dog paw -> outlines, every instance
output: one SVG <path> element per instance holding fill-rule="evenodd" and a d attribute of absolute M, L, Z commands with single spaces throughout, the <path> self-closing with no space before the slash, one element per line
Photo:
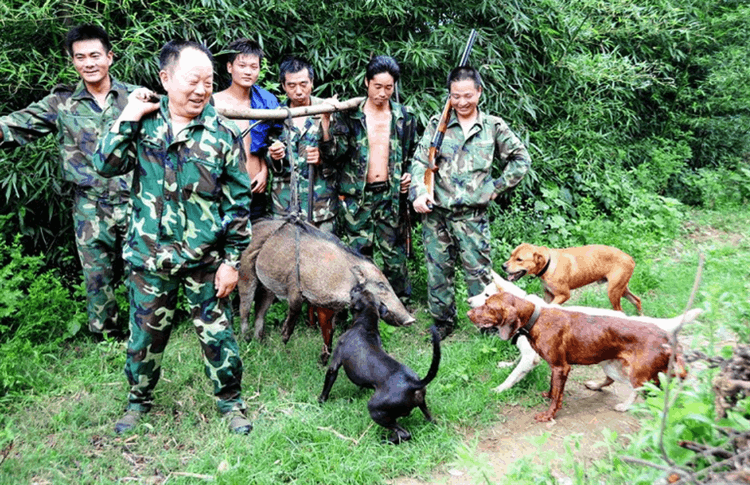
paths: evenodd
<path fill-rule="evenodd" d="M 538 422 L 549 422 L 554 421 L 554 414 L 547 411 L 547 412 L 540 413 L 535 416 L 535 421 Z"/>
<path fill-rule="evenodd" d="M 500 393 L 505 392 L 509 388 L 508 386 L 500 385 L 495 388 L 492 389 L 492 391 L 496 393 Z"/>
<path fill-rule="evenodd" d="M 619 412 L 627 412 L 630 406 L 626 403 L 617 403 L 619 404 L 615 405 L 614 409 Z"/>
<path fill-rule="evenodd" d="M 541 395 L 543 398 L 547 398 L 547 399 L 551 398 L 551 394 L 550 391 L 544 391 L 546 392 L 542 392 Z"/>
<path fill-rule="evenodd" d="M 506 362 L 502 361 L 497 363 L 497 367 L 499 368 L 503 368 L 512 367 L 514 364 L 514 362 Z"/>

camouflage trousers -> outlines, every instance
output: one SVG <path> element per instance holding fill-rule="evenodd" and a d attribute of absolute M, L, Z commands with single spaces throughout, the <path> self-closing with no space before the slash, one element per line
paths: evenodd
<path fill-rule="evenodd" d="M 122 249 L 129 218 L 129 202 L 113 204 L 92 199 L 76 193 L 73 213 L 76 241 L 79 258 L 82 266 L 87 298 L 87 311 L 90 332 L 99 333 L 124 333 L 125 324 L 123 320 L 118 323 L 118 307 L 114 293 L 115 287 L 123 278 L 123 270 Z"/>
<path fill-rule="evenodd" d="M 490 233 L 486 212 L 482 209 L 469 210 L 456 213 L 435 207 L 432 212 L 424 215 L 423 222 L 423 239 L 426 262 L 428 291 L 428 305 L 431 316 L 435 319 L 455 323 L 457 314 L 455 299 L 455 288 L 454 284 L 456 259 L 460 256 L 470 297 L 481 292 L 485 286 L 491 282 Z"/>
<path fill-rule="evenodd" d="M 399 224 L 397 212 L 393 208 L 393 201 L 389 191 L 378 193 L 365 192 L 364 199 L 360 205 L 355 198 L 346 195 L 343 201 L 343 214 L 342 229 L 350 247 L 372 260 L 375 245 L 377 245 L 383 260 L 383 272 L 398 296 L 410 296 L 412 289 L 408 274 L 406 248 Z"/>
<path fill-rule="evenodd" d="M 205 372 L 213 384 L 213 389 L 220 413 L 246 409 L 241 397 L 241 382 L 243 367 L 232 328 L 231 306 L 229 298 L 217 299 L 214 284 L 214 278 L 217 267 L 215 265 L 192 270 L 183 270 L 176 275 L 138 270 L 131 270 L 128 279 L 130 306 L 130 331 L 125 368 L 125 373 L 131 387 L 128 399 L 128 410 L 149 411 L 153 402 L 153 391 L 160 377 L 163 353 L 172 331 L 179 286 L 183 285 L 192 321 L 202 348 Z"/>

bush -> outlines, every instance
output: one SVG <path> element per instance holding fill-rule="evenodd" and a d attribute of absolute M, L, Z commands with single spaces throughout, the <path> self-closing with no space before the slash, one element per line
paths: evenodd
<path fill-rule="evenodd" d="M 82 285 L 78 285 L 78 291 L 73 295 L 54 270 L 45 270 L 44 255 L 24 256 L 18 235 L 10 245 L 0 239 L 0 354 L 4 355 L 0 363 L 0 396 L 30 388 L 36 388 L 42 385 L 45 360 L 49 354 L 57 351 L 61 342 L 77 334 L 87 321 Z"/>

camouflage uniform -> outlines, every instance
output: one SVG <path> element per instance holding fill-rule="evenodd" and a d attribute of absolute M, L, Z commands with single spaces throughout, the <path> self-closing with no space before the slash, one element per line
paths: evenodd
<path fill-rule="evenodd" d="M 158 110 L 137 122 L 122 122 L 117 133 L 109 131 L 101 138 L 94 161 L 98 170 L 105 175 L 114 175 L 135 168 L 132 199 L 133 209 L 124 252 L 125 259 L 130 266 L 129 287 L 131 310 L 130 330 L 125 371 L 131 386 L 128 410 L 148 411 L 153 401 L 152 392 L 159 378 L 162 354 L 169 338 L 179 284 L 183 284 L 193 320 L 203 350 L 205 369 L 214 386 L 220 412 L 245 408 L 240 393 L 242 365 L 233 332 L 229 298 L 217 299 L 213 283 L 216 270 L 222 262 L 238 269 L 241 252 L 250 242 L 249 209 L 251 196 L 239 131 L 235 125 L 218 116 L 211 104 L 175 136 L 169 121 L 168 100 L 164 97 Z M 135 152 L 138 158 L 126 157 L 128 152 Z"/>
<path fill-rule="evenodd" d="M 284 159 L 274 160 L 267 152 L 266 162 L 272 174 L 271 186 L 272 210 L 274 216 L 280 217 L 292 213 L 291 200 L 291 177 L 290 156 L 294 162 L 295 167 L 298 204 L 298 209 L 303 218 L 307 219 L 308 209 L 309 173 L 306 152 L 306 147 L 319 147 L 321 134 L 320 123 L 320 116 L 308 116 L 301 130 L 288 119 L 278 140 L 286 145 L 286 153 Z M 315 166 L 315 181 L 313 193 L 313 204 L 312 223 L 325 231 L 335 233 L 335 218 L 338 206 L 337 181 L 337 174 L 334 167 L 323 159 L 321 163 Z M 320 98 L 311 97 L 312 105 L 322 102 Z"/>
<path fill-rule="evenodd" d="M 108 179 L 96 173 L 91 160 L 98 137 L 108 122 L 118 117 L 126 104 L 128 95 L 138 86 L 122 83 L 111 77 L 111 87 L 102 109 L 81 81 L 71 86 L 56 86 L 48 96 L 24 109 L 0 118 L 0 128 L 3 134 L 4 145 L 24 145 L 50 133 L 56 132 L 60 153 L 60 169 L 64 181 L 73 184 L 75 193 L 73 216 L 78 254 L 82 266 L 87 295 L 87 308 L 89 327 L 92 332 L 117 334 L 122 332 L 123 323 L 118 323 L 118 309 L 113 287 L 122 277 L 122 244 L 127 225 L 127 217 L 132 173 Z"/>
<path fill-rule="evenodd" d="M 416 118 L 404 105 L 389 101 L 392 114 L 388 165 L 389 178 L 382 191 L 370 191 L 366 185 L 369 162 L 369 145 L 363 109 L 365 101 L 355 110 L 337 113 L 333 116 L 330 130 L 331 140 L 321 144 L 322 155 L 340 160 L 339 191 L 343 209 L 343 228 L 351 247 L 371 259 L 375 243 L 383 256 L 383 271 L 398 296 L 410 296 L 411 286 L 407 271 L 405 237 L 399 224 L 400 182 L 402 174 L 408 172 L 408 162 L 416 146 Z"/>
<path fill-rule="evenodd" d="M 436 161 L 438 169 L 435 175 L 434 204 L 432 212 L 423 215 L 423 237 L 428 275 L 428 302 L 431 315 L 440 322 L 452 327 L 456 318 L 454 279 L 456 257 L 460 255 L 466 278 L 469 296 L 477 294 L 491 281 L 490 234 L 486 208 L 493 194 L 498 194 L 515 186 L 528 171 L 531 161 L 524 145 L 501 118 L 480 112 L 466 139 L 454 111 L 451 114 L 441 149 Z M 428 193 L 423 179 L 428 165 L 428 151 L 439 120 L 436 116 L 430 122 L 419 144 L 412 163 L 412 183 L 409 196 L 413 200 Z M 499 178 L 492 178 L 493 162 L 503 169 Z"/>

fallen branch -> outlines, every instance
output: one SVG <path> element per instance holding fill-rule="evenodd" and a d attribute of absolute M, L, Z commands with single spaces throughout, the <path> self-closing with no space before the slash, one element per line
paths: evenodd
<path fill-rule="evenodd" d="M 294 108 L 264 109 L 236 108 L 216 107 L 216 111 L 220 114 L 231 119 L 256 120 L 270 120 L 274 119 L 279 120 L 289 117 L 299 117 L 327 113 L 331 113 L 355 108 L 365 100 L 365 97 L 357 97 L 344 101 L 324 101 L 318 104 Z"/>
<path fill-rule="evenodd" d="M 319 430 L 326 431 L 330 432 L 340 439 L 353 442 L 353 443 L 358 445 L 358 440 L 345 436 L 341 434 L 335 430 L 329 427 L 318 427 L 317 429 Z"/>

